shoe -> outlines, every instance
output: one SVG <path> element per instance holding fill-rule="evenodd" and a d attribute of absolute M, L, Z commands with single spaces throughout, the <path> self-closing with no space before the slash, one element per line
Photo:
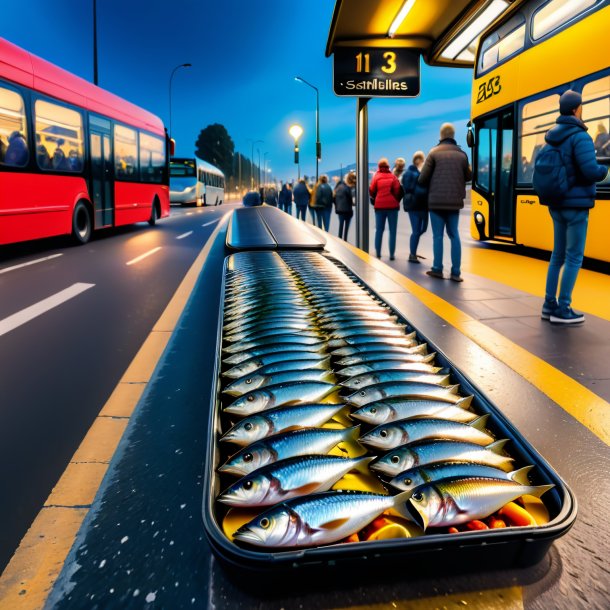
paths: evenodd
<path fill-rule="evenodd" d="M 429 270 L 425 272 L 427 273 L 426 274 L 432 277 L 439 279 L 445 279 L 445 278 L 441 272 L 433 270 Z"/>
<path fill-rule="evenodd" d="M 391 255 L 393 256 L 390 256 L 390 261 L 394 261 L 395 260 L 395 256 Z"/>
<path fill-rule="evenodd" d="M 584 314 L 578 313 L 574 311 L 571 307 L 566 308 L 558 307 L 550 316 L 550 322 L 558 324 L 576 324 L 584 322 L 585 318 Z"/>
<path fill-rule="evenodd" d="M 379 259 L 381 259 L 381 255 L 380 253 L 376 253 L 376 257 Z"/>
<path fill-rule="evenodd" d="M 451 274 L 449 279 L 455 282 L 462 282 L 464 281 L 461 275 L 457 275 Z"/>
<path fill-rule="evenodd" d="M 556 300 L 550 301 L 545 300 L 542 308 L 541 317 L 544 320 L 549 320 L 550 316 L 554 314 L 558 306 L 557 302 Z"/>
<path fill-rule="evenodd" d="M 408 262 L 419 264 L 420 264 L 420 262 L 417 256 L 417 255 L 410 254 L 408 258 Z"/>

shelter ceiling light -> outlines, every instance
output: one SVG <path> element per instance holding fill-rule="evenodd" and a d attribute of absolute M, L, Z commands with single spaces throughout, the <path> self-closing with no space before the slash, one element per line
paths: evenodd
<path fill-rule="evenodd" d="M 405 0 L 405 1 L 401 8 L 395 17 L 388 31 L 388 37 L 393 38 L 396 32 L 399 28 L 405 19 L 415 3 L 415 0 Z"/>

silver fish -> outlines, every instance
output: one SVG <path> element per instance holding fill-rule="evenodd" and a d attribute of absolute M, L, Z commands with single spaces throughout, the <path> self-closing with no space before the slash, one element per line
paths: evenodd
<path fill-rule="evenodd" d="M 380 361 L 363 363 L 354 365 L 339 369 L 335 372 L 343 377 L 350 378 L 366 373 L 389 370 L 398 371 L 410 371 L 434 374 L 439 373 L 442 369 L 426 362 L 407 362 L 400 360 L 382 360 Z"/>
<path fill-rule="evenodd" d="M 338 429 L 309 428 L 282 433 L 257 441 L 244 448 L 234 455 L 222 466 L 218 468 L 219 472 L 238 475 L 244 475 L 266 465 L 291 457 L 302 455 L 326 455 L 337 445 L 342 442 L 356 442 L 359 434 L 359 426 L 350 428 Z"/>
<path fill-rule="evenodd" d="M 354 310 L 343 311 L 343 312 L 334 314 L 328 313 L 321 313 L 319 317 L 322 322 L 335 323 L 339 323 L 349 321 L 394 321 L 398 320 L 398 316 L 390 312 L 390 310 L 379 307 L 377 311 L 373 311 L 369 310 L 365 312 Z"/>
<path fill-rule="evenodd" d="M 296 310 L 283 308 L 273 312 L 267 312 L 263 318 L 256 312 L 239 316 L 232 321 L 224 320 L 223 329 L 226 332 L 238 331 L 242 329 L 249 328 L 256 326 L 268 325 L 277 320 L 294 320 L 298 321 L 305 320 L 314 320 L 315 316 L 309 308 L 300 307 Z"/>
<path fill-rule="evenodd" d="M 418 381 L 443 386 L 449 385 L 449 380 L 450 376 L 447 374 L 438 374 L 406 370 L 382 370 L 384 371 L 367 372 L 347 379 L 339 384 L 345 387 L 354 390 L 370 386 L 376 384 L 391 382 L 401 382 Z"/>
<path fill-rule="evenodd" d="M 373 353 L 381 352 L 407 355 L 420 354 L 426 355 L 427 351 L 427 344 L 423 343 L 409 347 L 402 345 L 390 345 L 383 341 L 378 339 L 377 342 L 354 345 L 343 347 L 332 351 L 333 357 L 340 357 L 353 356 L 357 354 L 361 356 Z M 344 363 L 342 359 L 341 364 Z"/>
<path fill-rule="evenodd" d="M 319 402 L 340 387 L 329 383 L 309 381 L 300 381 L 270 386 L 249 392 L 240 397 L 225 409 L 227 413 L 245 416 L 278 406 L 303 404 Z"/>
<path fill-rule="evenodd" d="M 316 327 L 309 321 L 295 322 L 290 322 L 283 320 L 270 328 L 269 325 L 263 326 L 257 326 L 229 334 L 225 334 L 222 338 L 226 341 L 231 342 L 247 340 L 257 340 L 261 338 L 292 332 L 311 331 L 317 331 Z"/>
<path fill-rule="evenodd" d="M 402 446 L 394 449 L 385 454 L 372 463 L 370 468 L 375 471 L 393 477 L 408 469 L 418 466 L 441 462 L 470 462 L 492 466 L 508 471 L 511 469 L 512 458 L 505 456 L 502 452 L 508 439 L 501 439 L 485 447 L 471 443 L 445 440 L 436 440 Z"/>
<path fill-rule="evenodd" d="M 386 451 L 399 446 L 419 441 L 435 439 L 464 441 L 484 446 L 488 445 L 494 441 L 493 437 L 484 431 L 486 425 L 489 418 L 489 413 L 476 419 L 470 424 L 466 424 L 449 420 L 428 418 L 400 420 L 380 425 L 363 436 L 359 441 L 365 445 Z"/>
<path fill-rule="evenodd" d="M 255 371 L 260 368 L 267 365 L 279 362 L 300 361 L 307 360 L 318 363 L 327 362 L 329 357 L 323 355 L 316 352 L 310 352 L 294 349 L 290 350 L 286 348 L 284 351 L 279 351 L 250 357 L 245 360 L 238 361 L 232 368 L 222 373 L 223 376 L 233 379 L 237 379 Z M 227 363 L 232 365 L 232 362 Z"/>
<path fill-rule="evenodd" d="M 254 357 L 271 355 L 273 354 L 293 352 L 308 352 L 316 354 L 321 358 L 327 356 L 322 354 L 326 348 L 326 344 L 322 341 L 311 345 L 299 343 L 286 343 L 282 341 L 276 343 L 267 343 L 251 349 L 241 352 L 234 353 L 223 359 L 223 363 L 228 364 L 238 364 Z"/>
<path fill-rule="evenodd" d="M 378 426 L 385 423 L 409 418 L 422 417 L 444 419 L 466 423 L 473 421 L 479 416 L 468 410 L 474 396 L 467 396 L 454 405 L 443 401 L 408 399 L 388 399 L 387 401 L 370 403 L 351 413 L 350 417 Z"/>
<path fill-rule="evenodd" d="M 524 485 L 509 480 L 476 478 L 464 478 L 460 479 L 447 479 L 426 484 L 413 491 L 409 504 L 414 519 L 425 531 L 429 526 L 440 527 L 452 526 L 465 523 L 475 519 L 484 519 L 508 503 L 526 494 L 539 497 L 555 486 L 553 484 L 536 486 Z"/>
<path fill-rule="evenodd" d="M 442 386 L 420 382 L 389 382 L 374 385 L 361 389 L 346 398 L 349 403 L 360 407 L 371 402 L 382 401 L 387 398 L 398 398 L 402 397 L 421 398 L 426 398 L 439 400 L 454 404 L 458 403 L 462 397 L 457 394 L 459 385 Z"/>
<path fill-rule="evenodd" d="M 496 478 L 514 481 L 522 485 L 529 485 L 528 474 L 534 466 L 527 466 L 518 470 L 508 472 L 486 465 L 472 463 L 448 462 L 427 465 L 410 469 L 393 478 L 389 483 L 394 489 L 402 491 L 413 491 L 418 487 L 430 482 L 451 478 L 473 478 Z"/>
<path fill-rule="evenodd" d="M 222 352 L 230 354 L 238 352 L 246 352 L 270 344 L 275 346 L 280 344 L 303 345 L 318 345 L 323 341 L 324 337 L 314 332 L 305 332 L 289 333 L 265 338 L 255 341 L 239 341 L 222 348 Z"/>
<path fill-rule="evenodd" d="M 271 548 L 292 547 L 309 547 L 333 543 L 343 539 L 362 529 L 385 511 L 392 508 L 412 520 L 406 511 L 405 503 L 411 494 L 408 492 L 394 496 L 387 496 L 365 492 L 347 491 L 329 491 L 289 500 L 272 507 L 236 531 L 234 537 L 238 540 L 255 546 Z"/>
<path fill-rule="evenodd" d="M 406 335 L 407 325 L 398 323 L 394 321 L 371 321 L 353 320 L 345 323 L 329 322 L 325 322 L 320 325 L 328 334 L 334 338 L 340 338 L 344 335 L 351 335 L 357 332 L 362 332 L 373 331 L 378 332 L 384 330 L 400 332 L 403 336 Z"/>
<path fill-rule="evenodd" d="M 323 381 L 329 383 L 335 383 L 336 379 L 334 373 L 328 370 L 317 369 L 297 370 L 278 373 L 266 374 L 253 373 L 233 382 L 223 389 L 223 393 L 232 396 L 240 396 L 255 389 L 262 388 L 272 385 L 283 384 L 298 381 Z"/>
<path fill-rule="evenodd" d="M 281 373 L 291 371 L 303 371 L 313 369 L 325 370 L 330 371 L 330 355 L 320 360 L 316 359 L 310 360 L 305 360 L 301 359 L 293 360 L 292 359 L 268 364 L 261 367 L 252 372 L 251 374 L 264 375 L 268 375 L 276 373 Z"/>
<path fill-rule="evenodd" d="M 436 356 L 436 352 L 426 354 L 426 344 L 420 344 L 417 348 L 417 352 L 412 351 L 405 353 L 402 350 L 398 352 L 392 349 L 384 349 L 359 353 L 343 357 L 336 363 L 339 366 L 345 367 L 364 364 L 372 365 L 378 362 L 393 360 L 399 360 L 406 363 L 420 362 L 425 363 L 432 363 Z"/>
<path fill-rule="evenodd" d="M 240 421 L 225 433 L 219 440 L 223 442 L 230 442 L 242 446 L 246 446 L 260 439 L 293 429 L 320 427 L 346 406 L 342 404 L 308 404 L 304 405 L 279 407 L 254 414 Z"/>
<path fill-rule="evenodd" d="M 376 330 L 373 329 L 369 330 L 362 330 L 348 335 L 344 335 L 339 338 L 329 339 L 328 348 L 333 349 L 349 346 L 356 346 L 373 343 L 386 343 L 389 345 L 397 345 L 405 347 L 412 347 L 417 344 L 416 339 L 404 334 L 401 329 L 391 330 L 386 329 Z"/>
<path fill-rule="evenodd" d="M 368 473 L 368 463 L 374 458 L 370 457 L 348 458 L 334 456 L 310 455 L 291 458 L 262 467 L 239 480 L 218 496 L 218 501 L 231 506 L 260 507 L 271 506 L 292 498 L 328 490 L 340 479 L 353 469 Z"/>

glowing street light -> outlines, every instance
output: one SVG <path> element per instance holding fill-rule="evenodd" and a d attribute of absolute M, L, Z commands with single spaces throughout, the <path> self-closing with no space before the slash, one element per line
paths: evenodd
<path fill-rule="evenodd" d="M 294 141 L 294 161 L 298 168 L 298 178 L 300 181 L 300 175 L 299 152 L 298 141 L 303 133 L 303 128 L 297 124 L 293 124 L 289 129 L 289 134 L 293 137 Z"/>

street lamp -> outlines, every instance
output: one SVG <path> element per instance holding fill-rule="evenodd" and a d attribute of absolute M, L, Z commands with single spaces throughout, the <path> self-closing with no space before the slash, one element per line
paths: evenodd
<path fill-rule="evenodd" d="M 264 152 L 263 159 L 263 179 L 266 185 L 267 181 L 267 156 L 270 152 Z"/>
<path fill-rule="evenodd" d="M 254 188 L 254 173 L 253 175 L 254 167 L 254 145 L 257 143 L 264 143 L 264 141 L 259 139 L 260 140 L 255 140 L 248 138 L 247 141 L 252 143 L 251 144 L 251 181 L 250 179 L 251 185 L 251 190 L 255 189 Z"/>
<path fill-rule="evenodd" d="M 261 184 L 261 171 L 260 173 L 261 167 L 261 161 L 260 148 L 257 148 L 258 157 L 257 176 L 257 188 L 260 189 Z"/>
<path fill-rule="evenodd" d="M 302 134 L 303 134 L 303 130 L 301 126 L 297 124 L 293 124 L 289 129 L 289 134 L 293 137 L 294 141 L 294 161 L 297 165 L 298 171 L 298 180 L 300 180 L 300 175 L 299 152 L 298 141 Z"/>
<path fill-rule="evenodd" d="M 319 130 L 319 89 L 301 77 L 296 75 L 295 80 L 303 83 L 315 90 L 316 94 L 316 184 L 318 180 L 318 165 L 321 158 L 321 146 Z"/>
<path fill-rule="evenodd" d="M 176 71 L 181 68 L 186 68 L 191 67 L 192 64 L 188 63 L 184 63 L 177 66 L 172 70 L 169 82 L 169 136 L 171 140 L 172 134 L 172 83 L 173 77 Z"/>

